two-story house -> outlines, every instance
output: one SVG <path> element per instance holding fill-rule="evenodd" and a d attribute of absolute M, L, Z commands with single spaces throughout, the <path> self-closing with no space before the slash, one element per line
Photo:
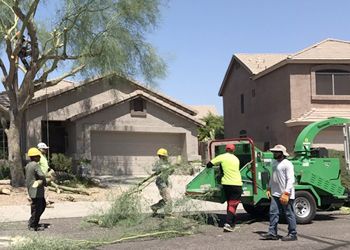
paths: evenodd
<path fill-rule="evenodd" d="M 253 139 L 261 149 L 267 149 L 277 143 L 285 144 L 289 151 L 292 151 L 296 137 L 303 128 L 312 122 L 335 116 L 350 118 L 350 42 L 332 39 L 327 39 L 293 54 L 234 54 L 227 70 L 219 92 L 223 99 L 225 134 L 226 138 L 238 137 L 245 134 Z M 332 127 L 322 132 L 315 138 L 314 146 L 322 146 L 342 150 L 343 136 L 341 127 Z"/>

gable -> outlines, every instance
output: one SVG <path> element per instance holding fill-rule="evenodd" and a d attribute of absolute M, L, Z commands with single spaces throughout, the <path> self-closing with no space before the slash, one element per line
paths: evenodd
<path fill-rule="evenodd" d="M 234 62 L 240 63 L 250 74 L 252 79 L 257 79 L 287 64 L 308 63 L 326 63 L 330 64 L 337 63 L 350 64 L 350 42 L 333 39 L 327 39 L 293 54 L 234 54 L 227 70 L 218 95 L 221 96 L 228 78 L 228 75 L 232 73 L 232 69 Z"/>
<path fill-rule="evenodd" d="M 112 100 L 78 114 L 69 118 L 70 121 L 75 121 L 104 110 L 109 108 L 127 103 L 127 106 L 129 110 L 128 113 L 130 113 L 130 106 L 132 101 L 141 98 L 147 102 L 154 103 L 152 104 L 159 106 L 164 109 L 176 116 L 181 117 L 201 127 L 204 123 L 195 117 L 177 108 L 172 106 L 167 103 L 152 96 L 140 90 L 137 90 L 126 96 L 123 98 Z M 146 108 L 147 104 L 146 102 Z"/>

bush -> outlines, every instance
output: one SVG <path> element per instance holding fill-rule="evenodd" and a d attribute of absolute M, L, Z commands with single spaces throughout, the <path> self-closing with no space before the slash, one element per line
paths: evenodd
<path fill-rule="evenodd" d="M 350 175 L 346 165 L 344 151 L 330 150 L 329 151 L 329 157 L 334 158 L 338 158 L 340 162 L 341 176 L 341 181 L 343 186 L 349 190 L 350 190 Z"/>
<path fill-rule="evenodd" d="M 0 177 L 1 181 L 3 179 L 10 179 L 10 166 L 8 161 L 6 160 L 0 160 Z"/>
<path fill-rule="evenodd" d="M 59 154 L 54 153 L 51 157 L 51 164 L 50 166 L 57 172 L 64 172 L 70 174 L 72 173 L 72 158 L 70 157 L 65 156 L 64 154 L 58 153 Z"/>

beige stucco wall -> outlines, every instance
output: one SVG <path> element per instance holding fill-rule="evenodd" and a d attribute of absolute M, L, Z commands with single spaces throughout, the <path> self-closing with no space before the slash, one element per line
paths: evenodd
<path fill-rule="evenodd" d="M 137 88 L 125 81 L 118 82 L 115 78 L 103 80 L 96 84 L 91 84 L 86 88 L 81 88 L 81 90 L 72 90 L 55 97 L 47 99 L 48 119 L 46 116 L 46 100 L 32 105 L 27 112 L 27 137 L 26 144 L 27 148 L 35 145 L 42 140 L 41 135 L 41 124 L 42 120 L 58 121 L 66 121 L 66 131 L 68 136 L 68 141 L 66 149 L 68 155 L 72 156 L 76 161 L 83 158 L 91 160 L 91 146 L 93 143 L 91 140 L 91 134 L 95 132 L 104 131 L 116 132 L 133 131 L 142 134 L 143 132 L 145 138 L 151 133 L 175 135 L 182 138 L 179 142 L 183 151 L 181 153 L 182 159 L 191 161 L 200 159 L 198 152 L 197 126 L 194 122 L 159 104 L 146 98 L 147 117 L 132 117 L 130 113 L 130 105 L 129 101 L 124 102 L 107 107 L 77 119 L 75 119 L 75 116 L 116 100 L 123 100 L 129 97 Z M 152 161 L 156 160 L 156 155 L 152 155 Z M 154 146 L 150 141 L 149 146 Z M 166 140 L 164 144 L 166 148 Z"/>
<path fill-rule="evenodd" d="M 87 92 L 85 88 L 80 88 L 65 92 L 60 95 L 53 98 L 49 98 L 46 105 L 46 100 L 31 105 L 26 113 L 27 121 L 27 147 L 34 145 L 41 140 L 41 120 L 63 121 L 73 116 L 89 110 L 92 108 L 112 100 L 120 98 L 134 90 L 131 86 L 118 78 L 108 79 L 110 78 L 101 80 L 96 84 L 89 84 L 89 89 Z M 48 114 L 46 118 L 46 107 L 48 108 Z M 113 89 L 118 85 L 118 90 Z"/>
<path fill-rule="evenodd" d="M 243 67 L 235 68 L 228 77 L 228 83 L 225 88 L 223 95 L 225 127 L 225 138 L 238 137 L 241 129 L 247 130 L 248 136 L 252 137 L 259 147 L 263 149 L 263 143 L 269 141 L 271 146 L 277 143 L 282 143 L 287 147 L 288 151 L 292 152 L 296 138 L 304 127 L 304 126 L 287 127 L 284 122 L 291 119 L 299 117 L 314 108 L 337 109 L 349 110 L 350 106 L 350 101 L 346 100 L 336 101 L 325 97 L 321 98 L 313 97 L 312 92 L 314 78 L 312 74 L 316 70 L 334 68 L 338 68 L 350 70 L 350 66 L 340 65 L 295 64 L 289 64 L 255 80 L 251 80 L 250 75 Z M 315 140 L 315 146 L 325 145 L 334 149 L 342 149 L 342 133 L 340 127 L 329 129 L 321 133 Z M 240 108 L 240 95 L 244 92 L 245 100 L 245 113 L 241 115 Z M 252 97 L 252 89 L 255 89 L 255 97 Z"/>
<path fill-rule="evenodd" d="M 271 145 L 278 143 L 288 144 L 289 136 L 284 122 L 290 118 L 291 109 L 290 108 L 290 98 L 289 91 L 290 87 L 289 76 L 289 69 L 285 66 L 263 77 L 256 80 L 251 80 L 248 72 L 243 67 L 235 68 L 228 78 L 228 82 L 223 93 L 224 110 L 225 130 L 225 138 L 239 137 L 239 130 L 246 130 L 248 136 L 254 139 L 258 146 L 262 148 L 265 142 L 270 142 Z M 241 115 L 240 104 L 240 95 L 244 93 L 245 105 L 245 112 Z M 253 89 L 255 92 L 255 98 L 252 93 Z"/>
<path fill-rule="evenodd" d="M 120 105 L 116 105 L 78 120 L 76 121 L 77 147 L 76 157 L 91 159 L 93 142 L 91 140 L 91 134 L 99 131 L 120 132 L 133 132 L 143 134 L 174 134 L 185 139 L 181 155 L 184 160 L 199 160 L 198 150 L 197 129 L 194 124 L 149 101 L 146 102 L 147 110 L 147 117 L 132 117 L 130 114 L 130 105 L 128 102 Z M 105 159 L 101 156 L 100 160 L 95 158 L 93 162 L 104 162 L 109 160 L 116 173 L 120 172 L 118 164 L 115 163 L 121 161 L 120 157 Z M 147 146 L 153 148 L 154 153 L 144 164 L 148 165 L 148 171 L 151 164 L 157 159 L 156 152 L 157 148 L 159 148 L 159 144 L 154 144 L 150 140 Z M 104 174 L 113 173 L 113 168 L 108 171 L 103 171 Z M 167 148 L 167 142 L 165 136 L 163 147 Z M 134 172 L 141 173 L 141 169 L 134 169 Z M 109 147 L 110 145 L 98 144 L 102 147 Z M 171 148 L 168 154 L 173 155 Z M 141 161 L 146 161 L 144 156 Z M 133 174 L 130 169 L 128 173 Z M 98 150 L 103 152 L 103 148 Z"/>

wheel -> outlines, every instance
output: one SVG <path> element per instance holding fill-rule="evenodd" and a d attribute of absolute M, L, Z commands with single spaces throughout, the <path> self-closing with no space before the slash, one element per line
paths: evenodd
<path fill-rule="evenodd" d="M 309 192 L 305 191 L 296 191 L 294 205 L 294 209 L 296 216 L 296 220 L 298 224 L 306 224 L 311 222 L 314 218 L 316 214 L 316 203 L 314 198 Z"/>
<path fill-rule="evenodd" d="M 269 206 L 254 205 L 244 204 L 243 205 L 243 206 L 246 212 L 255 217 L 261 217 L 267 215 L 269 212 Z"/>

